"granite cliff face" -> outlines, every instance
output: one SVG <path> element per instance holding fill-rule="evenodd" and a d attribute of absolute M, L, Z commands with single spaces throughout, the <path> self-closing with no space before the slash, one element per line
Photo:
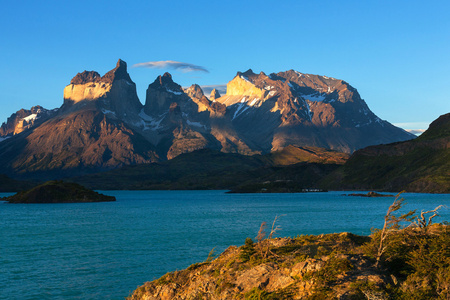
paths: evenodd
<path fill-rule="evenodd" d="M 123 61 L 119 59 L 115 68 L 108 72 L 102 78 L 96 71 L 86 71 L 79 73 L 72 79 L 70 84 L 64 88 L 64 104 L 62 108 L 66 111 L 72 111 L 78 109 L 81 105 L 85 105 L 89 102 L 95 103 L 96 107 L 103 110 L 106 113 L 114 114 L 117 117 L 124 120 L 130 120 L 130 116 L 137 114 L 141 110 L 142 106 L 137 96 L 136 86 L 127 72 L 127 64 Z"/>
<path fill-rule="evenodd" d="M 138 133 L 134 131 L 128 123 L 134 116 L 138 114 L 142 106 L 138 100 L 135 87 L 126 71 L 126 64 L 120 59 L 116 67 L 101 78 L 96 72 L 84 72 L 76 75 L 64 91 L 64 103 L 58 111 L 37 126 L 5 140 L 0 143 L 0 168 L 5 173 L 20 177 L 49 178 L 56 178 L 106 170 L 126 165 L 152 162 L 159 160 L 153 145 Z"/>
<path fill-rule="evenodd" d="M 0 136 L 3 140 L 0 144 L 0 166 L 12 174 L 47 171 L 78 170 L 102 170 L 133 164 L 171 159 L 181 154 L 204 148 L 248 155 L 269 153 L 293 145 L 299 147 L 320 147 L 350 153 L 365 146 L 410 139 L 414 136 L 381 120 L 371 112 L 356 90 L 344 81 L 323 76 L 304 74 L 292 70 L 268 75 L 263 73 L 257 74 L 250 70 L 244 73 L 238 72 L 235 78 L 228 83 L 226 95 L 221 96 L 213 89 L 209 100 L 204 94 L 200 86 L 195 84 L 185 89 L 173 81 L 171 74 L 165 73 L 148 86 L 144 106 L 138 99 L 135 84 L 128 75 L 126 62 L 119 60 L 116 67 L 102 76 L 94 71 L 79 72 L 64 89 L 64 103 L 59 109 L 42 117 L 37 113 L 20 111 L 1 127 Z M 12 139 L 3 139 L 23 130 L 20 128 L 33 128 Z M 32 115 L 40 122 L 28 123 Z"/>

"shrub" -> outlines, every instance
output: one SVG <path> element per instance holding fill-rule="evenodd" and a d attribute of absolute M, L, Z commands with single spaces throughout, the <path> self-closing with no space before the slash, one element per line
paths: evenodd
<path fill-rule="evenodd" d="M 242 245 L 240 256 L 240 257 L 244 263 L 245 262 L 249 261 L 253 254 L 254 255 L 256 253 L 253 240 L 250 238 L 246 238 L 244 247 Z"/>

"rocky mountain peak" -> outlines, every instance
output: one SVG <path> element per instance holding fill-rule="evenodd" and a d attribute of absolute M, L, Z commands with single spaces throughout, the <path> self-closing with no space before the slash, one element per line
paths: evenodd
<path fill-rule="evenodd" d="M 195 84 L 193 84 L 193 85 L 186 89 L 185 90 L 186 94 L 190 97 L 192 98 L 201 99 L 204 95 L 203 91 L 199 85 Z"/>
<path fill-rule="evenodd" d="M 182 93 L 183 93 L 183 90 L 180 85 L 179 85 L 173 81 L 172 76 L 170 73 L 167 72 L 162 75 L 158 76 L 152 84 L 150 84 L 148 88 L 150 89 L 165 90 L 169 92 Z"/>
<path fill-rule="evenodd" d="M 221 96 L 218 90 L 214 89 L 211 92 L 210 96 L 210 100 L 213 101 L 216 99 L 220 98 Z"/>
<path fill-rule="evenodd" d="M 161 75 L 156 78 L 154 82 L 149 85 L 146 94 L 146 100 L 144 108 L 145 112 L 150 115 L 155 113 L 158 114 L 164 112 L 168 110 L 171 103 L 180 101 L 187 98 L 187 96 L 181 86 L 173 81 L 171 74 L 166 72 L 161 77 Z"/>
<path fill-rule="evenodd" d="M 99 73 L 95 71 L 86 71 L 86 70 L 81 73 L 76 73 L 78 74 L 74 77 L 72 79 L 70 83 L 73 84 L 85 84 L 91 82 L 99 82 L 101 79 L 101 77 Z"/>
<path fill-rule="evenodd" d="M 242 75 L 247 76 L 256 75 L 253 71 L 252 69 L 249 69 L 243 73 L 239 74 Z M 238 74 L 240 73 L 239 71 Z"/>
<path fill-rule="evenodd" d="M 252 70 L 250 69 L 243 73 L 238 72 L 234 79 L 230 81 L 227 85 L 227 91 L 226 96 L 245 96 L 256 97 L 262 99 L 265 97 L 266 91 L 263 89 L 259 88 L 255 85 L 254 81 L 259 75 L 254 74 Z"/>
<path fill-rule="evenodd" d="M 101 79 L 102 82 L 111 83 L 115 82 L 114 81 L 123 79 L 130 83 L 133 83 L 127 71 L 127 66 L 126 62 L 120 59 L 119 59 L 117 63 L 115 68 L 106 73 Z"/>

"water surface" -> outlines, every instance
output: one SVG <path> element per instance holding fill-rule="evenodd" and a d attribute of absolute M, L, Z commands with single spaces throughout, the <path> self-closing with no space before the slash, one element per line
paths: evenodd
<path fill-rule="evenodd" d="M 276 215 L 281 216 L 277 224 L 282 228 L 278 236 L 291 236 L 349 231 L 358 234 L 370 234 L 371 227 L 382 227 L 384 214 L 394 198 L 367 198 L 342 196 L 343 192 L 292 194 L 227 194 L 222 191 L 104 191 L 105 194 L 116 196 L 117 202 L 65 204 L 9 204 L 0 202 L 0 299 L 125 299 L 138 285 L 157 278 L 170 271 L 186 268 L 193 263 L 205 260 L 214 246 L 219 253 L 231 245 L 242 245 L 247 237 L 255 238 L 261 222 L 266 221 L 270 225 Z M 402 194 L 407 201 L 404 212 L 414 209 L 433 209 L 440 204 L 450 205 L 450 195 L 414 194 Z M 450 221 L 450 210 L 442 210 L 440 219 L 435 217 L 435 222 Z"/>

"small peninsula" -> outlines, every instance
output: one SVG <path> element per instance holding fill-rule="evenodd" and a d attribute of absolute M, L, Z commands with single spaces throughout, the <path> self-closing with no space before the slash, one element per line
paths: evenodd
<path fill-rule="evenodd" d="M 434 224 L 426 227 L 411 227 L 400 230 L 391 230 L 383 244 L 385 251 L 379 250 L 381 236 L 383 232 L 379 230 L 370 236 L 359 236 L 348 232 L 316 235 L 301 235 L 294 238 L 270 238 L 254 242 L 251 238 L 247 238 L 244 245 L 239 247 L 231 246 L 215 259 L 210 253 L 206 260 L 192 265 L 186 269 L 170 272 L 157 279 L 138 287 L 127 299 L 131 300 L 208 299 L 224 300 L 229 299 L 259 299 L 263 300 L 314 299 L 448 299 L 450 292 L 448 288 L 448 279 L 450 275 L 448 252 L 450 245 L 450 235 L 449 226 L 442 224 Z M 376 257 L 381 258 L 378 267 Z"/>
<path fill-rule="evenodd" d="M 10 203 L 24 203 L 28 204 L 35 203 L 77 203 L 100 202 L 107 202 L 116 201 L 116 197 L 104 195 L 88 189 L 78 184 L 60 181 L 49 181 L 26 191 L 22 191 L 12 196 L 2 198 L 2 200 L 7 201 Z"/>

